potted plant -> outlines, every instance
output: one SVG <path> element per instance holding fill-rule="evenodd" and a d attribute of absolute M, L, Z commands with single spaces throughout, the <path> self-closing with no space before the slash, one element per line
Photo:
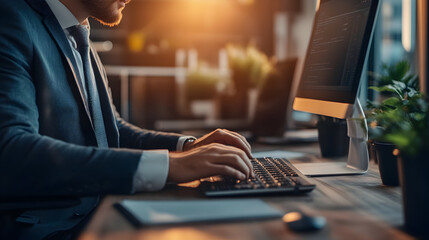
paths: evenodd
<path fill-rule="evenodd" d="M 409 73 L 410 67 L 408 61 L 401 61 L 391 66 L 383 65 L 384 70 L 382 75 L 373 75 L 376 81 L 376 85 L 369 88 L 380 93 L 381 99 L 381 103 L 367 102 L 367 117 L 369 124 L 369 135 L 371 140 L 371 144 L 374 151 L 374 156 L 379 165 L 379 169 L 383 185 L 398 186 L 399 184 L 397 165 L 397 158 L 393 153 L 396 147 L 387 137 L 391 132 L 396 130 L 397 126 L 397 122 L 392 118 L 391 114 L 403 106 L 409 99 L 418 93 L 418 76 Z"/>
<path fill-rule="evenodd" d="M 186 81 L 184 86 L 186 97 L 186 106 L 189 106 L 193 116 L 203 117 L 208 117 L 214 110 L 213 100 L 217 94 L 219 88 L 226 84 L 226 80 L 222 78 L 217 69 L 210 67 L 210 65 L 204 62 L 200 62 L 197 68 L 188 71 Z"/>
<path fill-rule="evenodd" d="M 373 85 L 377 87 L 381 87 L 390 85 L 394 83 L 394 81 L 399 81 L 403 82 L 408 86 L 415 89 L 419 88 L 419 84 L 418 79 L 416 82 L 416 75 L 410 74 L 410 65 L 407 60 L 403 60 L 391 65 L 383 64 L 382 67 L 382 73 L 378 73 L 372 72 L 369 73 L 370 77 L 372 77 L 373 81 Z M 381 91 L 382 95 L 388 96 L 392 95 L 390 91 Z"/>
<path fill-rule="evenodd" d="M 267 77 L 273 69 L 273 62 L 269 59 L 267 55 L 260 51 L 255 47 L 251 45 L 244 47 L 236 45 L 230 44 L 226 47 L 228 58 L 229 66 L 232 72 L 232 79 L 233 77 L 235 91 L 241 91 L 247 88 L 254 88 L 260 85 Z"/>
<path fill-rule="evenodd" d="M 399 158 L 399 165 L 398 163 L 400 181 L 403 195 L 403 205 L 405 222 L 405 226 L 408 231 L 419 236 L 428 237 L 427 229 L 429 226 L 429 221 L 426 220 L 429 215 L 429 176 L 428 172 L 429 166 L 429 120 L 428 99 L 420 93 L 416 93 L 412 96 L 408 96 L 407 100 L 401 101 L 401 106 L 394 111 L 388 113 L 391 120 L 396 122 L 395 126 L 392 131 L 385 135 L 385 139 L 395 144 L 399 151 L 395 151 Z"/>
<path fill-rule="evenodd" d="M 201 62 L 196 69 L 192 70 L 187 73 L 185 88 L 186 96 L 189 101 L 196 100 L 212 99 L 215 95 L 217 90 L 217 86 L 222 82 L 221 78 L 217 70 L 210 67 L 207 63 Z"/>
<path fill-rule="evenodd" d="M 274 65 L 267 55 L 260 51 L 255 47 L 251 45 L 246 47 L 230 44 L 226 48 L 228 57 L 229 67 L 231 71 L 232 85 L 228 92 L 222 96 L 222 102 L 225 102 L 221 109 L 225 114 L 221 114 L 221 118 L 247 118 L 249 106 L 249 96 L 255 96 L 257 87 L 261 85 L 274 69 Z"/>

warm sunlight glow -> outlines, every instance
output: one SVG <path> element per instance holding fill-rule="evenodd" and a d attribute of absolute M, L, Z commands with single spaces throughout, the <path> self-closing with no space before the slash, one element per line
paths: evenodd
<path fill-rule="evenodd" d="M 250 5 L 254 4 L 254 1 L 256 0 L 238 0 L 238 2 L 244 5 Z"/>
<path fill-rule="evenodd" d="M 183 228 L 171 228 L 166 230 L 160 231 L 148 231 L 145 233 L 140 235 L 139 239 L 146 239 L 169 240 L 179 240 L 183 239 L 190 240 L 197 240 L 204 239 L 213 240 L 217 240 L 224 239 L 209 232 L 202 231 L 194 228 L 181 227 Z"/>

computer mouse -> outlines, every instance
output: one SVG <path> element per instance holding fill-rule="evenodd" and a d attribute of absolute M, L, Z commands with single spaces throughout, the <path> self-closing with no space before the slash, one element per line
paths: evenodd
<path fill-rule="evenodd" d="M 289 212 L 283 216 L 283 220 L 291 230 L 298 232 L 315 231 L 322 229 L 326 224 L 326 220 L 324 217 L 320 216 L 310 216 L 305 214 L 301 212 Z"/>

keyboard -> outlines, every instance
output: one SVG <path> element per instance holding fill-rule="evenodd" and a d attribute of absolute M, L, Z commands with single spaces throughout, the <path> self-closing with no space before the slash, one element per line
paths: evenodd
<path fill-rule="evenodd" d="M 222 196 L 255 195 L 290 193 L 302 193 L 312 191 L 316 186 L 312 181 L 297 170 L 287 159 L 281 158 L 256 158 L 251 160 L 254 170 L 255 178 L 242 181 L 231 178 L 223 177 L 219 176 L 202 179 L 200 187 L 205 196 L 211 197 Z"/>

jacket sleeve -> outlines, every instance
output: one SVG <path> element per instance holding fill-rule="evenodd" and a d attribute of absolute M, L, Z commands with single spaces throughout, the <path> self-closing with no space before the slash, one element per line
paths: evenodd
<path fill-rule="evenodd" d="M 7 22 L 7 25 L 0 28 L 0 198 L 44 196 L 78 196 L 105 193 L 131 193 L 133 177 L 143 151 L 124 149 L 100 149 L 70 144 L 39 134 L 38 113 L 38 108 L 36 104 L 36 93 L 31 75 L 33 49 L 32 42 L 27 30 L 32 27 L 19 10 L 12 7 L 1 7 L 0 12 L 0 22 Z"/>
<path fill-rule="evenodd" d="M 176 151 L 178 141 L 181 136 L 177 134 L 171 133 L 166 133 L 157 131 L 153 131 L 139 128 L 129 123 L 118 117 L 117 123 L 119 131 L 120 137 L 120 143 L 121 147 L 131 148 L 136 149 L 167 149 L 170 151 Z"/>

